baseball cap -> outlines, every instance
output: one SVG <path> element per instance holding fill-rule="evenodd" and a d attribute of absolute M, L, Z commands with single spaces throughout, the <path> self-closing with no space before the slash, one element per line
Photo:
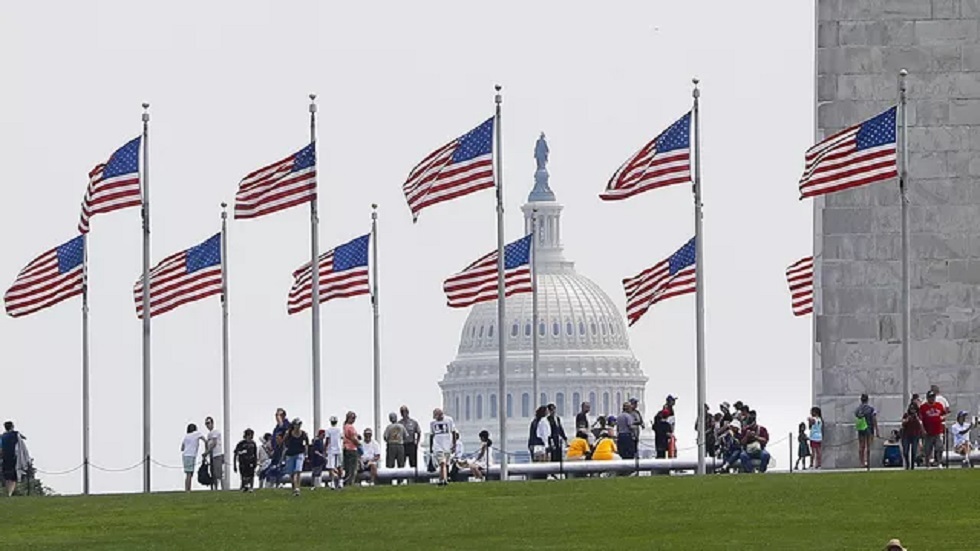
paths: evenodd
<path fill-rule="evenodd" d="M 677 397 L 673 395 L 669 395 L 666 397 L 666 401 L 676 401 L 677 399 Z"/>
<path fill-rule="evenodd" d="M 330 422 L 332 423 L 336 423 L 338 420 L 336 416 L 331 416 L 329 419 Z"/>
<path fill-rule="evenodd" d="M 720 409 L 724 409 L 726 410 L 730 409 L 731 405 L 727 402 L 722 402 L 720 405 Z"/>
<path fill-rule="evenodd" d="M 319 435 L 317 436 L 322 436 L 326 434 L 326 431 L 323 429 L 319 429 L 317 434 Z"/>
<path fill-rule="evenodd" d="M 638 399 L 634 397 L 635 398 L 630 398 L 628 401 L 633 404 L 637 404 L 638 403 Z"/>
<path fill-rule="evenodd" d="M 302 424 L 302 420 L 298 417 L 297 417 L 292 420 L 292 424 L 295 425 L 300 425 Z"/>
<path fill-rule="evenodd" d="M 742 427 L 741 422 L 737 420 L 733 420 L 730 425 L 730 426 L 735 428 L 739 431 Z"/>
<path fill-rule="evenodd" d="M 896 538 L 889 540 L 885 547 L 885 551 L 905 551 L 905 549 L 902 545 L 899 539 Z"/>

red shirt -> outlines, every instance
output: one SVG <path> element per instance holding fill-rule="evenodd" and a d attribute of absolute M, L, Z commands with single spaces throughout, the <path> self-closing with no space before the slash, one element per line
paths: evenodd
<path fill-rule="evenodd" d="M 934 436 L 944 434 L 944 422 L 943 417 L 947 412 L 941 403 L 937 402 L 932 403 L 926 402 L 920 406 L 920 414 L 923 426 L 927 435 Z"/>

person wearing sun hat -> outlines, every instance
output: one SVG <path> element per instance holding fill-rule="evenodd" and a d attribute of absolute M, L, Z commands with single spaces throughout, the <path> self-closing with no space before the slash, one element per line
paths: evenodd
<path fill-rule="evenodd" d="M 902 546 L 901 540 L 894 538 L 889 540 L 885 546 L 883 551 L 906 551 L 906 548 Z"/>

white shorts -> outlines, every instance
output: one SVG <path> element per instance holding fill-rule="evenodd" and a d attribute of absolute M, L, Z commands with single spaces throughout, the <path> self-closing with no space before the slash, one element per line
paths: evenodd
<path fill-rule="evenodd" d="M 337 469 L 343 467 L 342 456 L 340 453 L 335 453 L 331 452 L 326 454 L 327 455 L 326 466 L 327 469 Z"/>
<path fill-rule="evenodd" d="M 451 456 L 451 452 L 440 450 L 435 450 L 433 453 L 434 460 L 437 465 L 446 464 L 448 463 Z"/>

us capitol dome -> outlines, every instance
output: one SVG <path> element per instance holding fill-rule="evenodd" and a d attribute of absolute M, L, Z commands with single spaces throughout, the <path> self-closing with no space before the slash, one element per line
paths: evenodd
<path fill-rule="evenodd" d="M 548 147 L 543 133 L 534 148 L 537 167 L 534 186 L 523 208 L 526 234 L 531 232 L 534 219 L 538 225 L 535 247 L 538 296 L 538 328 L 532 328 L 533 295 L 529 292 L 506 298 L 507 365 L 506 389 L 507 451 L 518 454 L 517 461 L 526 461 L 529 426 L 534 414 L 532 371 L 532 331 L 538 331 L 538 405 L 555 404 L 567 436 L 574 437 L 574 419 L 582 401 L 592 404 L 591 422 L 598 415 L 619 414 L 623 402 L 636 397 L 643 411 L 645 385 L 648 380 L 631 350 L 624 317 L 610 298 L 596 283 L 576 272 L 574 263 L 564 257 L 561 236 L 561 214 L 563 209 L 550 187 L 547 169 Z M 487 429 L 498 447 L 498 351 L 497 302 L 475 304 L 464 324 L 456 357 L 448 366 L 440 385 L 443 397 L 443 408 L 455 421 L 467 452 L 476 451 L 479 431 Z M 646 443 L 651 431 L 645 429 L 642 440 Z"/>

